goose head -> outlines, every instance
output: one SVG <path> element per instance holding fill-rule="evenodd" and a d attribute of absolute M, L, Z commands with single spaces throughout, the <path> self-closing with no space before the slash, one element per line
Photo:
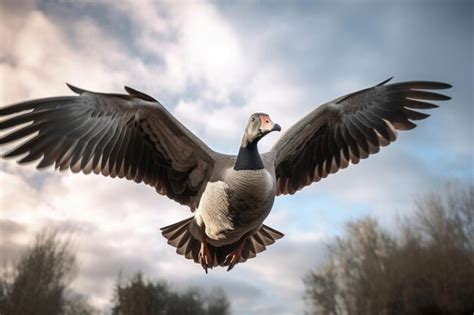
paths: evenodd
<path fill-rule="evenodd" d="M 246 126 L 242 140 L 241 147 L 246 147 L 250 144 L 255 144 L 266 135 L 273 131 L 281 131 L 281 128 L 279 124 L 273 122 L 270 118 L 268 114 L 262 113 L 253 113 L 250 117 Z"/>

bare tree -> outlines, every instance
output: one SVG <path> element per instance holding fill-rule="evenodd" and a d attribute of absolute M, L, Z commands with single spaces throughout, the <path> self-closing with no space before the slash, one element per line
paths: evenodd
<path fill-rule="evenodd" d="M 0 314 L 5 315 L 53 314 L 84 315 L 92 312 L 85 302 L 67 296 L 66 290 L 76 271 L 75 255 L 68 248 L 69 243 L 60 239 L 55 231 L 44 230 L 36 236 L 34 244 L 27 249 L 16 266 L 12 267 L 10 272 L 5 272 L 0 278 Z"/>
<path fill-rule="evenodd" d="M 473 187 L 462 190 L 448 191 L 444 196 L 428 195 L 421 198 L 416 202 L 417 210 L 414 218 L 406 218 L 400 226 L 400 232 L 398 237 L 389 234 L 381 229 L 372 218 L 362 219 L 347 225 L 345 237 L 335 240 L 329 247 L 329 254 L 325 263 L 315 271 L 309 273 L 305 280 L 307 302 L 311 313 L 319 314 L 471 314 L 474 310 L 474 255 L 473 236 L 474 230 Z"/>
<path fill-rule="evenodd" d="M 346 225 L 347 237 L 338 239 L 329 246 L 329 253 L 328 262 L 317 272 L 310 273 L 305 282 L 309 299 L 315 313 L 334 314 L 382 314 L 387 305 L 390 294 L 389 289 L 386 284 L 387 279 L 392 276 L 390 272 L 390 263 L 389 258 L 393 253 L 395 245 L 392 239 L 380 229 L 377 223 L 373 219 L 367 218 Z M 369 295 L 371 299 L 361 298 Z M 354 312 L 351 310 L 359 310 Z"/>

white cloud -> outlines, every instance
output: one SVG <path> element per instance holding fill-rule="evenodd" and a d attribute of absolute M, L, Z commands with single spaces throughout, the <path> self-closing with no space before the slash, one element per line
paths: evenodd
<path fill-rule="evenodd" d="M 71 34 L 66 34 L 61 26 L 57 24 L 41 11 L 33 10 L 23 13 L 24 18 L 22 23 L 18 23 L 15 18 L 8 18 L 1 21 L 1 30 L 10 30 L 6 35 L 9 49 L 2 50 L 0 54 L 0 75 L 2 79 L 2 93 L 0 97 L 0 103 L 4 105 L 29 98 L 42 97 L 61 94 L 72 94 L 63 83 L 68 82 L 91 90 L 108 91 L 116 91 L 128 82 L 139 79 L 145 82 L 153 82 L 156 73 L 154 68 L 146 66 L 143 61 L 127 54 L 127 50 L 117 41 L 103 32 L 96 22 L 88 18 L 71 21 L 74 30 L 71 38 Z"/>
<path fill-rule="evenodd" d="M 192 2 L 184 6 L 168 3 L 154 4 L 147 2 L 138 5 L 131 1 L 124 1 L 117 9 L 128 13 L 137 27 L 138 33 L 135 38 L 135 45 L 144 52 L 149 53 L 159 58 L 162 62 L 156 77 L 156 85 L 176 93 L 182 93 L 187 88 L 192 86 L 199 90 L 199 97 L 209 100 L 227 103 L 231 94 L 241 86 L 242 81 L 247 75 L 243 49 L 240 44 L 238 36 L 212 5 L 206 2 Z"/>
<path fill-rule="evenodd" d="M 135 6 L 135 2 L 123 1 L 116 9 L 127 14 L 133 21 L 137 31 L 134 44 L 140 50 L 151 54 L 157 58 L 155 84 L 158 88 L 178 95 L 178 101 L 173 110 L 177 117 L 194 131 L 199 131 L 202 138 L 221 147 L 230 140 L 234 141 L 237 151 L 244 125 L 251 113 L 258 111 L 268 112 L 287 128 L 300 117 L 297 111 L 287 111 L 295 105 L 304 105 L 304 94 L 302 89 L 293 83 L 287 73 L 259 50 L 259 46 L 254 43 L 250 47 L 244 46 L 249 41 L 242 41 L 239 35 L 211 4 L 204 2 L 194 2 L 184 6 L 167 3 L 152 5 L 147 2 Z M 266 140 L 261 149 L 269 148 L 270 141 Z M 235 94 L 240 96 L 242 103 L 232 99 Z M 183 95 L 190 89 L 192 97 Z M 138 82 L 144 79 L 137 78 Z"/>
<path fill-rule="evenodd" d="M 247 106 L 243 107 L 238 107 L 227 105 L 218 108 L 214 108 L 204 104 L 203 100 L 191 101 L 180 100 L 174 110 L 176 116 L 185 126 L 193 126 L 194 131 L 204 135 L 204 140 L 208 143 L 232 143 L 231 149 L 237 152 L 240 141 L 241 133 L 249 115 L 249 109 Z"/>

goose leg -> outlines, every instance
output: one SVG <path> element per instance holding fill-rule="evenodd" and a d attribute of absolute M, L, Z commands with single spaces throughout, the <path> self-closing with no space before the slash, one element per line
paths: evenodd
<path fill-rule="evenodd" d="M 207 274 L 209 268 L 212 269 L 214 262 L 214 253 L 211 253 L 207 240 L 207 236 L 205 232 L 205 225 L 199 213 L 195 215 L 195 219 L 193 223 L 190 227 L 190 231 L 194 238 L 200 242 L 200 248 L 198 256 L 198 260 L 201 265 Z"/>
<path fill-rule="evenodd" d="M 240 261 L 242 251 L 245 243 L 248 237 L 248 235 L 244 235 L 246 236 L 242 237 L 238 244 L 236 248 L 227 255 L 223 265 L 228 266 L 227 272 L 228 271 L 232 270 L 235 265 Z"/>
<path fill-rule="evenodd" d="M 209 250 L 208 245 L 206 240 L 204 239 L 205 240 L 201 240 L 201 245 L 199 255 L 199 260 L 207 275 L 208 271 L 208 268 L 212 269 L 213 265 L 213 258 Z"/>

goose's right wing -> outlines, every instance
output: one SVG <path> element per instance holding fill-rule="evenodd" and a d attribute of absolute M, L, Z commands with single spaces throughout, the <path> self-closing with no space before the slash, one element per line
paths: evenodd
<path fill-rule="evenodd" d="M 213 169 L 213 151 L 179 122 L 158 102 L 149 96 L 130 88 L 125 88 L 130 95 L 96 93 L 69 86 L 80 95 L 49 98 L 24 102 L 1 108 L 0 115 L 7 118 L 0 121 L 0 130 L 14 129 L 0 138 L 0 145 L 23 139 L 27 140 L 2 156 L 20 158 L 18 164 L 39 160 L 38 168 L 47 167 L 54 164 L 56 169 L 64 170 L 69 168 L 74 172 L 92 173 L 143 182 L 155 188 L 157 192 L 193 209 L 197 207 L 202 191 Z"/>

